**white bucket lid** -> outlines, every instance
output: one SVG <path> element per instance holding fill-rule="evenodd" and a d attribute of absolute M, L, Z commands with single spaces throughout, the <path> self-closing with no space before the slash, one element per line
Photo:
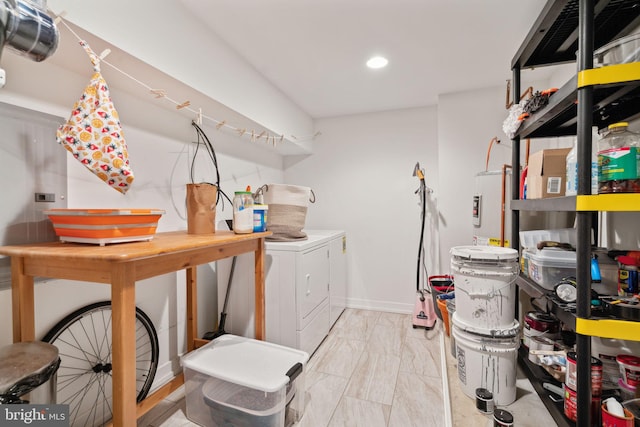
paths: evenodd
<path fill-rule="evenodd" d="M 518 336 L 520 332 L 520 325 L 517 319 L 514 319 L 512 323 L 506 327 L 502 328 L 494 328 L 490 329 L 484 328 L 476 324 L 470 324 L 460 317 L 459 312 L 454 312 L 452 318 L 452 324 L 464 331 L 472 334 L 490 338 L 509 338 Z"/>
<path fill-rule="evenodd" d="M 274 392 L 283 388 L 290 381 L 286 374 L 288 370 L 298 363 L 305 365 L 309 357 L 307 352 L 271 343 L 233 335 L 225 334 L 202 347 L 182 357 L 181 364 L 185 367 L 213 377 L 243 386 L 268 392 Z"/>
<path fill-rule="evenodd" d="M 451 248 L 450 253 L 452 256 L 472 261 L 473 260 L 511 261 L 517 259 L 519 253 L 515 249 L 495 246 L 459 246 Z"/>

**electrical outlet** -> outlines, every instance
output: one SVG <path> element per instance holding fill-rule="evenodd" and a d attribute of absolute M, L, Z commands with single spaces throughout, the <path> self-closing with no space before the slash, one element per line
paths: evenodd
<path fill-rule="evenodd" d="M 55 193 L 35 193 L 35 201 L 38 202 L 55 202 Z"/>

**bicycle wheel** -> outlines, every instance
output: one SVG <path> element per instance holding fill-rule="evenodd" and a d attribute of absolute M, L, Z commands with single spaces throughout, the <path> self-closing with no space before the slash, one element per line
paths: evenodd
<path fill-rule="evenodd" d="M 61 362 L 57 375 L 57 403 L 69 405 L 70 426 L 100 426 L 112 419 L 112 365 L 111 361 L 112 347 L 112 314 L 110 301 L 102 301 L 85 306 L 68 315 L 51 329 L 42 340 L 58 347 Z M 148 394 L 156 372 L 158 360 L 158 339 L 154 326 L 149 318 L 143 311 L 136 307 L 136 380 L 137 400 L 141 401 Z"/>

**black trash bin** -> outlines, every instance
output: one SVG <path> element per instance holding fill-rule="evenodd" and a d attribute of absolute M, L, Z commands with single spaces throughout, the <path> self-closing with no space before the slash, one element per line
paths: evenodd
<path fill-rule="evenodd" d="M 49 404 L 56 403 L 57 371 L 60 364 L 57 346 L 42 342 L 23 342 L 13 344 L 0 348 L 0 404 L 18 404 L 22 403 L 39 404 Z"/>

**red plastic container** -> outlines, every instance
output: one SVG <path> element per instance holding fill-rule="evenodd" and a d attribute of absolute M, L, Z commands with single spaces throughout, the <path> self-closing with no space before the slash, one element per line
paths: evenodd
<path fill-rule="evenodd" d="M 632 413 L 625 408 L 623 408 L 626 417 L 622 418 L 614 415 L 607 411 L 605 403 L 601 405 L 602 417 L 602 427 L 634 427 L 634 417 Z"/>
<path fill-rule="evenodd" d="M 620 375 L 622 379 L 626 384 L 630 386 L 637 387 L 640 385 L 640 358 L 632 355 L 621 354 L 616 357 L 619 367 L 620 371 Z"/>

